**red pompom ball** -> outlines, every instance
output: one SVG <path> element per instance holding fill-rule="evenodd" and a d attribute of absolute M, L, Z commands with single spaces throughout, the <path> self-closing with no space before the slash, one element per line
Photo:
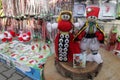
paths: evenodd
<path fill-rule="evenodd" d="M 69 32 L 72 28 L 72 23 L 69 21 L 62 20 L 58 22 L 58 29 L 61 31 L 65 32 Z"/>
<path fill-rule="evenodd" d="M 28 35 L 31 36 L 31 32 L 27 32 Z"/>
<path fill-rule="evenodd" d="M 10 31 L 10 33 L 14 38 L 16 35 L 16 33 L 14 31 Z"/>
<path fill-rule="evenodd" d="M 2 42 L 6 42 L 7 40 L 8 39 L 4 38 L 3 37 Z"/>
<path fill-rule="evenodd" d="M 21 37 L 18 38 L 19 41 L 23 41 L 23 38 Z"/>

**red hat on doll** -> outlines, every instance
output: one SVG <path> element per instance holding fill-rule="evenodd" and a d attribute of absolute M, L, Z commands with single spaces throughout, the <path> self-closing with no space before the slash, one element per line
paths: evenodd
<path fill-rule="evenodd" d="M 100 9 L 99 7 L 95 6 L 91 6 L 86 8 L 87 16 L 86 15 L 87 19 L 89 16 L 94 16 L 98 18 L 99 13 Z"/>

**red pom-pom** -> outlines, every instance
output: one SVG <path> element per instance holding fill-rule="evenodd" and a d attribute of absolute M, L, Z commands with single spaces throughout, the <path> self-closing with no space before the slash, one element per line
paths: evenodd
<path fill-rule="evenodd" d="M 14 38 L 16 35 L 16 33 L 14 31 L 10 31 L 10 33 Z"/>
<path fill-rule="evenodd" d="M 30 41 L 31 37 L 29 37 L 28 36 L 27 41 Z"/>
<path fill-rule="evenodd" d="M 23 39 L 24 42 L 26 42 L 30 41 L 31 37 L 30 37 Z"/>
<path fill-rule="evenodd" d="M 23 38 L 21 37 L 18 38 L 19 41 L 23 41 Z"/>
<path fill-rule="evenodd" d="M 72 28 L 72 23 L 70 21 L 66 21 L 60 20 L 62 21 L 58 22 L 58 29 L 61 31 L 65 32 L 69 32 Z"/>
<path fill-rule="evenodd" d="M 7 37 L 8 37 L 8 34 L 6 33 L 3 34 Z"/>
<path fill-rule="evenodd" d="M 10 38 L 6 39 L 10 42 L 12 41 L 12 38 Z"/>
<path fill-rule="evenodd" d="M 28 35 L 31 36 L 31 32 L 27 32 Z"/>
<path fill-rule="evenodd" d="M 21 34 L 16 34 L 16 36 L 19 36 Z"/>
<path fill-rule="evenodd" d="M 2 42 L 6 42 L 7 40 L 8 39 L 4 38 L 3 37 Z"/>

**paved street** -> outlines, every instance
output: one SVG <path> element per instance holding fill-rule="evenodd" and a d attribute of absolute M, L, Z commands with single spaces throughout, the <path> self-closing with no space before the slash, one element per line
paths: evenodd
<path fill-rule="evenodd" d="M 0 80 L 33 80 L 29 78 L 23 74 L 20 73 L 15 70 L 16 69 L 11 68 L 8 66 L 0 62 Z"/>

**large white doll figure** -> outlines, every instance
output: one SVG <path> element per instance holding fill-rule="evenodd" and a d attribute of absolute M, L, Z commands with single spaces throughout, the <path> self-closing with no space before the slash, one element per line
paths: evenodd
<path fill-rule="evenodd" d="M 82 50 L 82 51 L 86 51 L 86 50 L 90 49 L 92 54 L 88 54 L 87 57 L 87 61 L 94 61 L 98 63 L 99 64 L 103 62 L 103 61 L 100 54 L 99 55 L 99 51 L 98 53 L 100 43 L 104 43 L 104 34 L 102 29 L 100 29 L 100 28 L 96 21 L 97 20 L 100 8 L 96 6 L 90 6 L 86 8 L 87 17 L 86 18 L 87 20 L 81 29 L 79 30 L 74 39 L 75 40 L 82 41 L 80 42 L 80 46 Z"/>

